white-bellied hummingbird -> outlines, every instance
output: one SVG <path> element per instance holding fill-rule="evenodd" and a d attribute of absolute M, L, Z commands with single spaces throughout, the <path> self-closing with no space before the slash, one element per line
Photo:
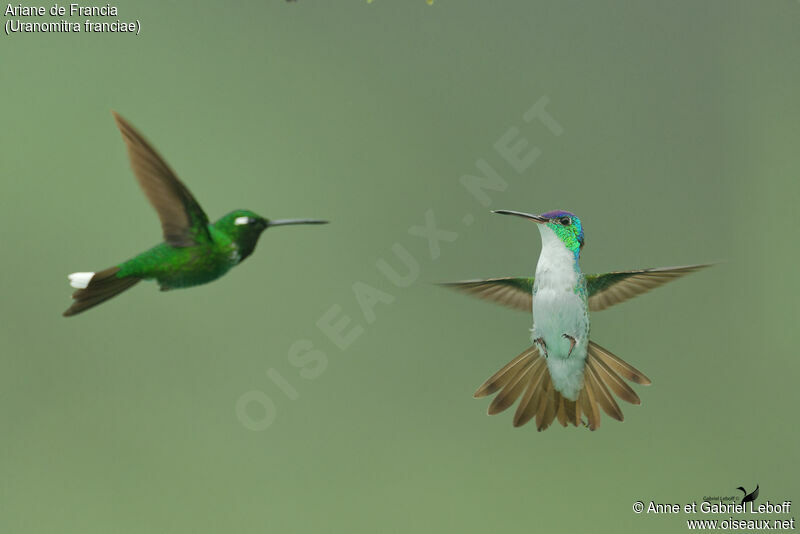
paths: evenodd
<path fill-rule="evenodd" d="M 511 277 L 466 281 L 444 284 L 516 309 L 533 312 L 532 345 L 487 380 L 473 395 L 477 398 L 499 392 L 487 409 L 490 415 L 502 412 L 520 399 L 513 421 L 514 426 L 521 426 L 535 417 L 538 431 L 545 429 L 557 418 L 562 426 L 584 424 L 594 431 L 600 424 L 600 408 L 613 418 L 622 421 L 623 414 L 612 394 L 632 404 L 640 404 L 640 398 L 623 379 L 645 385 L 652 383 L 643 373 L 589 339 L 590 329 L 589 312 L 602 310 L 708 265 L 657 268 L 584 275 L 579 266 L 579 257 L 584 244 L 584 233 L 580 219 L 572 213 L 558 210 L 538 215 L 498 209 L 495 213 L 518 216 L 537 223 L 543 245 L 533 277 Z"/>

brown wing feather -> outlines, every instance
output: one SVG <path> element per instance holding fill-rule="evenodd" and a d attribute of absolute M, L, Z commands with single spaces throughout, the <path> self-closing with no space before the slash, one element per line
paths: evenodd
<path fill-rule="evenodd" d="M 190 192 L 151 145 L 123 117 L 112 111 L 115 120 L 128 149 L 130 163 L 139 184 L 159 216 L 165 241 L 171 245 L 178 247 L 192 246 L 210 238 L 207 227 L 208 218 Z"/>
<path fill-rule="evenodd" d="M 587 288 L 589 296 L 588 302 L 590 311 L 599 311 L 632 298 L 675 279 L 710 266 L 705 264 L 687 266 L 656 268 L 628 271 L 622 271 L 590 275 L 586 275 Z"/>
<path fill-rule="evenodd" d="M 586 275 L 589 310 L 598 311 L 634 297 L 682 276 L 710 266 L 707 264 L 678 267 L 669 267 Z M 530 312 L 532 308 L 532 293 L 534 277 L 503 277 L 441 284 L 481 298 L 519 310 Z"/>
<path fill-rule="evenodd" d="M 532 312 L 532 300 L 533 278 L 508 277 L 477 280 L 472 280 L 440 284 L 459 290 L 468 294 L 519 310 Z"/>

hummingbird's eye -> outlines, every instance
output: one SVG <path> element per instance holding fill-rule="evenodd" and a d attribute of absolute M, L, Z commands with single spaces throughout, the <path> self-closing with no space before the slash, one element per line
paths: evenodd
<path fill-rule="evenodd" d="M 570 218 L 566 217 L 562 217 L 559 222 L 563 225 L 565 226 L 569 226 L 571 223 L 571 222 Z"/>

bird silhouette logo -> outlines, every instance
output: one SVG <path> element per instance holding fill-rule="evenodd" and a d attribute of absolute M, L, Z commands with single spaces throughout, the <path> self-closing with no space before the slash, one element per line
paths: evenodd
<path fill-rule="evenodd" d="M 747 502 L 754 502 L 757 497 L 758 497 L 759 493 L 759 488 L 758 484 L 754 491 L 748 494 L 744 487 L 738 487 L 737 489 L 743 492 L 743 497 L 741 503 L 742 505 Z"/>

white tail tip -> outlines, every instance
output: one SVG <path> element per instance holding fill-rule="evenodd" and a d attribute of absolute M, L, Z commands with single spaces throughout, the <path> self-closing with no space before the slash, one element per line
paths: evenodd
<path fill-rule="evenodd" d="M 69 280 L 72 287 L 80 289 L 86 289 L 95 273 L 93 272 L 77 272 L 68 275 Z"/>

